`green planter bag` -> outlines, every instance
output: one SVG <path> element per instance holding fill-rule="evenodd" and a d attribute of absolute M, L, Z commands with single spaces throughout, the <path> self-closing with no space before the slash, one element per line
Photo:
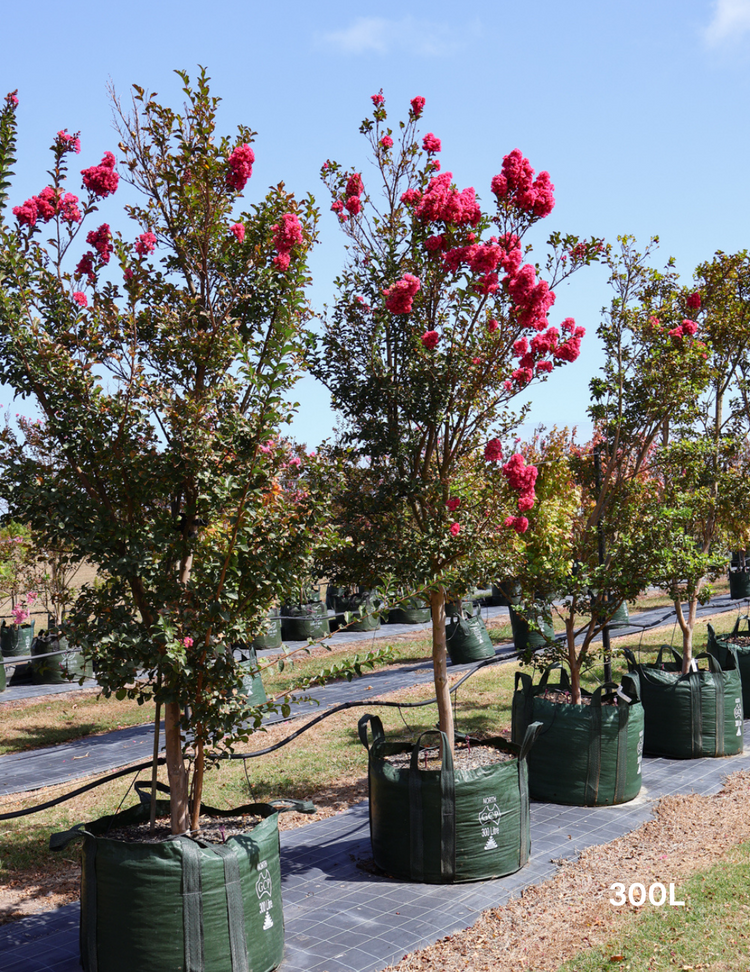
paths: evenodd
<path fill-rule="evenodd" d="M 446 736 L 435 729 L 421 734 L 414 745 L 402 742 L 386 743 L 380 717 L 367 714 L 359 720 L 359 737 L 369 753 L 369 798 L 371 842 L 375 864 L 393 877 L 427 883 L 446 883 L 482 880 L 515 872 L 527 863 L 530 851 L 528 787 L 526 757 L 540 727 L 531 725 L 521 747 L 497 737 L 481 743 L 513 754 L 511 760 L 470 770 L 455 770 Z M 418 761 L 424 735 L 441 735 L 444 755 L 441 770 L 419 770 Z M 409 769 L 392 766 L 383 757 L 411 751 L 411 761 Z M 368 723 L 372 726 L 373 742 L 368 744 Z"/>
<path fill-rule="evenodd" d="M 729 667 L 729 656 L 733 654 L 740 673 L 742 688 L 743 710 L 744 717 L 750 717 L 750 645 L 737 645 L 732 643 L 734 638 L 741 637 L 750 639 L 750 619 L 746 618 L 748 631 L 740 632 L 740 621 L 739 616 L 731 634 L 724 637 L 717 637 L 711 623 L 707 624 L 708 634 L 708 652 L 716 658 L 723 669 Z"/>
<path fill-rule="evenodd" d="M 552 624 L 540 615 L 537 620 L 540 630 L 531 630 L 528 621 L 514 610 L 512 605 L 509 610 L 515 650 L 519 652 L 530 650 L 534 651 L 547 646 L 549 642 L 554 640 L 554 630 Z"/>
<path fill-rule="evenodd" d="M 638 664 L 630 649 L 623 649 L 631 671 L 639 675 L 645 718 L 644 752 L 648 755 L 682 758 L 713 757 L 734 755 L 743 751 L 742 692 L 740 674 L 736 658 L 729 652 L 726 668 L 706 652 L 695 656 L 696 670 L 681 674 L 682 656 L 671 648 L 675 661 L 663 663 L 661 648 L 655 664 Z M 697 662 L 706 658 L 709 670 L 697 670 Z"/>
<path fill-rule="evenodd" d="M 7 625 L 4 620 L 0 628 L 0 649 L 4 657 L 14 657 L 27 656 L 31 654 L 31 647 L 34 636 L 35 621 L 20 625 Z"/>
<path fill-rule="evenodd" d="M 428 623 L 431 619 L 431 609 L 429 604 L 423 599 L 419 597 L 410 597 L 401 601 L 399 607 L 391 609 L 388 614 L 387 624 L 413 624 Z"/>
<path fill-rule="evenodd" d="M 280 648 L 283 644 L 282 633 L 282 622 L 279 615 L 270 613 L 266 622 L 264 632 L 255 637 L 251 643 L 251 647 L 255 650 L 272 650 Z"/>
<path fill-rule="evenodd" d="M 520 585 L 513 579 L 507 579 L 492 585 L 492 593 L 489 599 L 490 604 L 494 606 L 502 606 L 509 607 L 516 605 L 520 602 Z"/>
<path fill-rule="evenodd" d="M 261 705 L 267 701 L 267 697 L 261 676 L 257 669 L 257 656 L 254 647 L 246 648 L 239 646 L 240 669 L 243 673 L 242 689 L 247 699 L 248 705 L 253 706 Z"/>
<path fill-rule="evenodd" d="M 6 678 L 5 665 L 0 662 L 0 692 L 3 692 L 5 690 L 7 681 Z"/>
<path fill-rule="evenodd" d="M 329 635 L 330 631 L 325 602 L 316 601 L 305 604 L 288 604 L 282 605 L 281 612 L 282 634 L 284 641 L 306 641 L 310 638 L 320 638 Z"/>
<path fill-rule="evenodd" d="M 225 812 L 205 807 L 205 812 L 216 818 L 248 814 L 265 818 L 249 832 L 227 838 L 224 844 L 209 844 L 183 836 L 157 843 L 127 842 L 106 837 L 111 828 L 147 822 L 151 813 L 147 802 L 124 811 L 52 836 L 50 850 L 61 850 L 77 837 L 83 837 L 80 934 L 81 964 L 85 972 L 268 972 L 281 964 L 284 941 L 277 815 L 281 808 L 270 804 L 252 804 Z M 159 800 L 159 813 L 168 813 L 169 803 Z M 294 807 L 311 812 L 311 805 Z"/>
<path fill-rule="evenodd" d="M 446 640 L 448 653 L 453 664 L 462 664 L 494 656 L 495 649 L 480 614 L 470 614 L 465 617 L 452 617 L 446 628 Z"/>
<path fill-rule="evenodd" d="M 750 598 L 750 571 L 743 569 L 730 569 L 729 574 L 730 599 L 746 599 Z"/>
<path fill-rule="evenodd" d="M 644 711 L 639 699 L 639 685 L 637 675 L 624 675 L 621 688 L 612 682 L 601 685 L 593 692 L 582 691 L 587 703 L 578 705 L 554 701 L 546 696 L 552 691 L 570 692 L 570 684 L 567 671 L 554 664 L 543 673 L 538 684 L 534 686 L 530 674 L 517 671 L 512 708 L 512 738 L 515 743 L 522 739 L 531 722 L 541 722 L 542 728 L 529 758 L 529 787 L 532 798 L 540 801 L 581 806 L 605 806 L 623 803 L 635 798 L 640 791 L 644 734 Z M 552 668 L 560 668 L 560 681 L 553 685 L 547 683 Z M 617 704 L 601 704 L 616 699 Z"/>
<path fill-rule="evenodd" d="M 367 632 L 376 630 L 380 628 L 380 608 L 371 594 L 357 594 L 350 596 L 336 596 L 334 607 L 337 614 L 337 629 L 354 632 Z M 353 616 L 348 623 L 345 616 L 345 611 Z"/>
<path fill-rule="evenodd" d="M 67 638 L 48 633 L 33 640 L 31 653 L 34 657 L 31 663 L 33 684 L 61 684 L 93 676 L 93 662 L 85 660 L 83 655 L 79 650 L 69 649 Z"/>

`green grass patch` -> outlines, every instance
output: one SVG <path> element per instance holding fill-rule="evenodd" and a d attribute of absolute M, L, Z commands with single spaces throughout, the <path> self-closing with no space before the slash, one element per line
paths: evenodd
<path fill-rule="evenodd" d="M 671 972 L 682 969 L 706 970 L 710 972 L 747 972 L 750 968 L 750 842 L 731 849 L 720 864 L 694 875 L 679 885 L 674 898 L 685 903 L 683 907 L 644 905 L 605 946 L 577 956 L 560 967 L 559 972 L 602 972 L 618 968 L 638 972 Z"/>

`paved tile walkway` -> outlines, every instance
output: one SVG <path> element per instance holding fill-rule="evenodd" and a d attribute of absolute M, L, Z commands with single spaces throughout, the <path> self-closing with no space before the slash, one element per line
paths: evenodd
<path fill-rule="evenodd" d="M 366 804 L 360 804 L 337 816 L 281 834 L 282 880 L 287 944 L 280 972 L 375 972 L 401 959 L 405 954 L 472 925 L 482 910 L 504 904 L 524 888 L 547 880 L 556 871 L 555 859 L 575 859 L 586 846 L 608 842 L 635 829 L 651 816 L 654 801 L 667 794 L 694 792 L 709 794 L 717 792 L 728 773 L 750 768 L 750 752 L 730 758 L 676 761 L 644 758 L 643 767 L 644 788 L 637 799 L 619 807 L 589 809 L 532 803 L 531 810 L 532 856 L 528 865 L 512 876 L 483 882 L 446 886 L 420 885 L 372 875 L 366 868 L 371 857 Z M 70 905 L 49 913 L 36 915 L 0 928 L 0 968 L 5 972 L 78 972 L 78 905 Z M 750 734 L 750 722 L 745 723 L 745 732 Z"/>

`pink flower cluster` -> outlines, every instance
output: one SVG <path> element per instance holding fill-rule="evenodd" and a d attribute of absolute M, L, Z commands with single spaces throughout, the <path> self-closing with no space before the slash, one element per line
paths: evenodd
<path fill-rule="evenodd" d="M 393 141 L 392 137 L 388 135 L 385 135 L 381 138 L 379 143 L 383 149 L 387 150 L 391 149 L 393 145 Z"/>
<path fill-rule="evenodd" d="M 33 228 L 38 221 L 46 223 L 58 215 L 61 219 L 69 224 L 78 223 L 83 219 L 78 206 L 78 197 L 71 193 L 63 193 L 48 185 L 39 194 L 28 199 L 20 206 L 14 207 L 13 212 L 18 221 L 19 225 L 26 225 Z"/>
<path fill-rule="evenodd" d="M 245 226 L 241 223 L 236 223 L 231 226 L 230 231 L 235 237 L 240 244 L 243 243 L 245 236 Z"/>
<path fill-rule="evenodd" d="M 279 222 L 271 227 L 274 232 L 273 244 L 278 253 L 273 260 L 274 264 L 282 271 L 286 271 L 290 265 L 291 251 L 295 245 L 301 243 L 303 239 L 302 227 L 296 213 L 286 213 L 281 218 Z"/>
<path fill-rule="evenodd" d="M 393 314 L 407 314 L 412 312 L 413 300 L 416 294 L 420 290 L 421 282 L 417 277 L 410 273 L 405 273 L 401 280 L 394 283 L 391 287 L 384 290 L 386 309 Z"/>
<path fill-rule="evenodd" d="M 476 199 L 475 190 L 470 187 L 461 192 L 451 188 L 452 173 L 447 172 L 432 178 L 422 198 L 417 201 L 412 194 L 407 201 L 405 192 L 401 200 L 409 203 L 416 201 L 415 215 L 425 223 L 440 221 L 459 226 L 469 224 L 475 227 L 481 219 L 481 211 Z"/>
<path fill-rule="evenodd" d="M 375 95 L 371 96 L 372 103 L 376 108 L 383 105 L 385 100 L 381 88 L 381 92 Z"/>
<path fill-rule="evenodd" d="M 436 330 L 428 330 L 422 334 L 420 339 L 424 348 L 428 350 L 434 350 L 440 340 L 440 336 Z"/>
<path fill-rule="evenodd" d="M 424 150 L 430 154 L 440 152 L 441 150 L 441 140 L 432 133 L 429 133 L 423 137 L 422 146 Z"/>
<path fill-rule="evenodd" d="M 86 295 L 79 291 L 77 291 L 72 294 L 73 299 L 80 307 L 84 308 L 88 306 L 88 301 Z"/>
<path fill-rule="evenodd" d="M 522 513 L 532 509 L 535 503 L 535 485 L 538 473 L 537 467 L 533 465 L 527 465 L 524 456 L 517 452 L 502 466 L 502 471 L 506 478 L 510 487 L 519 494 L 518 501 L 518 509 Z M 525 532 L 528 527 L 528 522 L 525 517 L 509 517 L 505 522 L 505 526 L 511 526 L 520 533 Z M 521 519 L 526 521 L 523 529 L 519 529 Z"/>
<path fill-rule="evenodd" d="M 500 439 L 494 438 L 487 442 L 484 451 L 484 459 L 488 462 L 499 462 L 502 458 L 502 445 Z"/>
<path fill-rule="evenodd" d="M 696 323 L 688 319 L 684 319 L 681 324 L 674 328 L 669 330 L 668 334 L 673 340 L 677 344 L 681 343 L 684 337 L 688 336 L 693 337 L 697 333 L 698 327 Z"/>
<path fill-rule="evenodd" d="M 526 532 L 529 527 L 529 520 L 524 516 L 507 516 L 504 522 L 504 526 L 507 528 L 512 528 L 520 535 Z"/>
<path fill-rule="evenodd" d="M 227 160 L 229 170 L 226 175 L 226 184 L 228 188 L 236 192 L 242 192 L 251 176 L 255 155 L 250 144 L 244 143 L 233 150 Z"/>
<path fill-rule="evenodd" d="M 182 643 L 184 647 L 189 649 L 193 646 L 194 642 L 193 637 L 187 636 L 182 639 Z"/>
<path fill-rule="evenodd" d="M 17 625 L 21 625 L 28 621 L 30 617 L 30 613 L 25 605 L 19 604 L 12 608 L 13 623 Z"/>
<path fill-rule="evenodd" d="M 87 276 L 89 283 L 94 284 L 96 280 L 94 269 L 94 254 L 90 251 L 84 253 L 76 267 L 75 274 L 76 277 Z"/>
<path fill-rule="evenodd" d="M 138 256 L 144 257 L 153 253 L 156 247 L 157 239 L 154 233 L 148 231 L 138 236 L 135 242 L 134 247 L 135 251 Z"/>
<path fill-rule="evenodd" d="M 64 151 L 79 154 L 81 146 L 80 143 L 79 133 L 71 134 L 66 130 L 62 130 L 57 133 L 56 140 L 59 147 Z"/>
<path fill-rule="evenodd" d="M 107 264 L 113 251 L 112 237 L 109 225 L 105 223 L 101 225 L 98 229 L 91 231 L 87 234 L 86 242 L 93 246 L 97 253 L 102 264 Z"/>
<path fill-rule="evenodd" d="M 82 170 L 83 184 L 95 197 L 104 198 L 116 191 L 119 183 L 119 175 L 113 170 L 116 163 L 115 156 L 110 152 L 106 152 L 99 165 Z"/>
<path fill-rule="evenodd" d="M 686 305 L 689 310 L 699 310 L 701 306 L 701 296 L 700 292 L 696 291 L 689 295 L 686 302 Z"/>
<path fill-rule="evenodd" d="M 412 112 L 415 118 L 415 119 L 420 117 L 425 106 L 426 100 L 424 97 L 418 96 L 411 99 L 410 103 Z"/>
<path fill-rule="evenodd" d="M 536 217 L 545 217 L 553 210 L 555 202 L 553 193 L 554 189 L 547 171 L 540 172 L 535 181 L 534 171 L 529 162 L 518 149 L 514 149 L 503 161 L 501 173 L 493 177 L 491 184 L 492 191 L 499 200 L 503 200 L 523 212 Z"/>
<path fill-rule="evenodd" d="M 460 530 L 460 524 L 457 522 L 453 522 L 450 527 L 450 532 L 453 537 L 455 537 L 459 534 Z"/>
<path fill-rule="evenodd" d="M 19 101 L 15 90 L 14 92 L 8 93 L 5 98 L 6 103 L 12 107 L 17 108 Z"/>
<path fill-rule="evenodd" d="M 454 512 L 460 507 L 461 503 L 461 499 L 457 497 L 449 498 L 446 503 L 446 507 L 450 512 Z"/>

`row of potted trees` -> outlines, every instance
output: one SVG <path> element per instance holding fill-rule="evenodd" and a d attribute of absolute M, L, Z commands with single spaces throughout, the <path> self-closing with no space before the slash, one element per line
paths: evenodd
<path fill-rule="evenodd" d="M 631 746 L 645 674 L 636 671 L 619 687 L 605 685 L 583 703 L 580 672 L 619 606 L 656 581 L 690 606 L 682 620 L 684 674 L 690 666 L 693 617 L 726 536 L 750 521 L 738 486 L 744 455 L 729 434 L 712 355 L 735 361 L 733 339 L 718 327 L 727 303 L 738 297 L 725 280 L 744 272 L 743 260 L 720 256 L 703 270 L 699 304 L 671 270 L 657 274 L 627 238 L 617 248 L 554 231 L 541 266 L 530 263 L 530 239 L 554 207 L 554 186 L 514 149 L 491 181 L 489 209 L 440 166 L 441 141 L 434 133 L 418 136 L 426 101 L 412 98 L 405 120 L 390 124 L 382 91 L 361 126 L 375 162 L 368 176 L 329 160 L 322 169 L 333 212 L 347 238 L 348 258 L 319 338 L 309 330 L 307 254 L 317 238 L 318 213 L 311 197 L 297 199 L 281 183 L 243 212 L 238 203 L 252 174 L 254 132 L 242 125 L 231 139 L 216 132 L 217 103 L 204 70 L 195 82 L 179 72 L 186 103 L 179 114 L 136 85 L 131 110 L 116 100 L 122 167 L 111 152 L 81 171 L 82 197 L 70 174 L 82 141 L 64 129 L 53 138 L 49 186 L 8 211 L 19 98 L 10 93 L 0 115 L 0 380 L 37 403 L 38 421 L 6 424 L 0 435 L 0 491 L 10 511 L 48 546 L 100 567 L 101 583 L 83 586 L 60 629 L 94 661 L 103 692 L 154 704 L 156 733 L 163 711 L 169 803 L 157 800 L 156 776 L 142 806 L 55 839 L 58 848 L 77 835 L 84 838 L 82 956 L 85 969 L 275 968 L 283 948 L 276 806 L 248 805 L 233 812 L 263 820 L 253 831 L 207 848 L 200 843 L 204 770 L 279 701 L 246 701 L 255 660 L 235 647 L 278 636 L 267 623 L 275 604 L 286 621 L 314 621 L 325 635 L 328 611 L 322 600 L 311 614 L 305 580 L 315 574 L 331 579 L 334 615 L 369 614 L 348 592 L 357 584 L 399 601 L 398 612 L 424 612 L 428 597 L 438 715 L 436 769 L 422 770 L 423 740 L 409 748 L 408 767 L 388 763 L 398 755 L 373 717 L 359 731 L 370 752 L 372 842 L 385 869 L 422 881 L 469 880 L 512 871 L 529 859 L 528 766 L 551 709 L 569 689 L 573 709 L 585 710 L 619 755 L 612 773 L 603 742 L 588 746 L 601 771 L 585 778 L 583 801 L 615 802 L 631 794 Z M 514 626 L 533 636 L 550 598 L 562 596 L 566 641 L 549 649 L 567 664 L 570 685 L 519 681 L 513 740 L 483 739 L 495 768 L 463 771 L 454 730 L 447 661 L 451 641 L 465 630 L 482 642 L 480 627 L 461 603 L 477 577 L 513 577 Z M 526 413 L 512 401 L 578 357 L 585 332 L 572 318 L 550 324 L 556 288 L 571 275 L 600 260 L 609 267 L 616 298 L 599 332 L 606 354 L 605 373 L 592 382 L 595 442 L 582 447 L 560 430 L 509 452 L 506 445 Z M 288 400 L 302 361 L 329 390 L 344 422 L 338 442 L 316 454 L 306 453 L 280 434 L 294 411 Z M 169 813 L 170 841 L 127 844 L 107 837 L 112 827 L 152 822 L 157 812 Z M 704 454 L 690 437 L 711 380 L 715 388 L 711 449 Z M 138 922 L 157 913 L 170 888 L 180 906 L 156 937 Z M 122 179 L 132 191 L 122 223 L 111 205 Z M 150 879 L 168 873 L 164 888 Z"/>

